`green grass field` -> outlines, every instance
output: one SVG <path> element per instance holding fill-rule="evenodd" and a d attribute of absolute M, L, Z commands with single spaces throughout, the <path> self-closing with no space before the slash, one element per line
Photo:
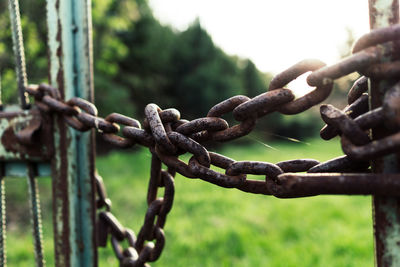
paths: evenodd
<path fill-rule="evenodd" d="M 220 188 L 202 181 L 188 179 L 178 175 L 175 180 L 176 186 L 174 205 L 170 213 L 165 227 L 166 245 L 160 259 L 151 266 L 322 266 L 373 266 L 373 241 L 370 197 L 356 196 L 322 196 L 298 199 L 278 199 L 269 196 L 251 195 L 237 190 Z M 105 182 L 109 196 L 113 201 L 113 212 L 125 226 L 130 227 L 137 233 L 143 222 L 146 206 L 146 195 L 151 155 L 145 148 L 132 152 L 115 152 L 97 159 L 97 167 Z M 244 147 L 228 145 L 216 150 L 236 160 L 258 160 L 274 162 L 297 158 L 315 158 L 323 161 L 342 154 L 337 141 L 325 142 L 313 138 L 307 143 L 295 143 L 286 141 L 269 143 L 272 149 L 256 141 Z M 14 194 L 15 201 L 7 205 L 11 214 L 8 220 L 8 257 L 10 266 L 33 266 L 33 248 L 30 237 L 28 204 L 23 199 L 27 184 L 17 179 L 8 179 L 7 184 L 9 194 Z M 50 179 L 42 179 L 41 183 L 46 257 L 49 266 L 54 265 L 52 241 L 50 190 Z M 100 266 L 119 266 L 109 246 L 99 249 Z"/>

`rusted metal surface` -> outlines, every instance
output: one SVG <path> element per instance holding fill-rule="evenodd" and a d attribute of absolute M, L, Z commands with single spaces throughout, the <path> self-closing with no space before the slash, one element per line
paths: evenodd
<path fill-rule="evenodd" d="M 353 119 L 367 112 L 369 108 L 368 104 L 369 100 L 369 98 L 368 94 L 364 94 L 354 93 L 354 91 L 353 90 L 353 94 L 351 97 L 351 103 L 343 109 L 343 113 Z M 325 140 L 329 140 L 340 134 L 340 129 L 339 129 L 328 124 L 321 129 L 320 134 L 321 138 Z M 352 88 L 361 88 L 357 86 L 358 81 L 356 81 Z M 352 91 L 351 90 L 353 89 L 350 89 L 349 96 Z M 358 98 L 356 99 L 352 99 L 356 97 Z"/>
<path fill-rule="evenodd" d="M 399 214 L 400 206 L 400 198 L 377 196 L 373 196 L 373 209 L 375 240 L 375 259 L 377 267 L 396 266 L 400 266 L 400 218 Z M 398 0 L 369 0 L 370 24 L 371 29 L 378 29 L 399 23 L 399 7 Z M 373 159 L 372 164 L 373 172 L 378 173 L 399 173 L 400 154 L 396 151 L 391 151 L 396 153 Z M 371 82 L 370 96 L 371 94 L 371 109 L 381 107 L 385 91 L 390 88 L 397 80 L 384 80 L 373 78 Z M 378 30 L 369 37 L 362 37 L 360 41 L 356 44 L 355 48 L 367 46 L 381 40 L 386 41 L 394 37 L 398 39 L 398 34 L 399 24 L 390 28 Z M 400 55 L 399 44 L 387 43 L 381 46 L 385 51 L 390 52 L 390 56 L 386 56 L 384 61 L 398 60 Z M 384 138 L 391 133 L 384 127 L 376 127 L 372 129 L 372 136 L 374 140 Z"/>
<path fill-rule="evenodd" d="M 54 144 L 55 152 L 52 162 L 53 192 L 53 212 L 55 259 L 56 266 L 97 266 L 97 256 L 95 226 L 95 210 L 94 151 L 93 131 L 81 133 L 71 129 L 66 123 L 65 118 L 77 113 L 71 110 L 69 114 L 55 116 L 54 123 Z M 42 93 L 50 96 L 54 99 L 72 99 L 80 96 L 80 100 L 69 100 L 75 105 L 89 113 L 81 114 L 82 117 L 90 113 L 91 104 L 84 101 L 83 99 L 93 102 L 91 19 L 91 1 L 48 0 L 47 4 L 48 38 L 50 73 L 50 83 L 59 88 L 59 94 L 54 94 L 45 88 Z M 74 117 L 73 121 L 69 123 L 76 127 L 80 122 Z"/>
<path fill-rule="evenodd" d="M 0 138 L 1 142 L 0 151 L 0 160 L 7 161 L 20 161 L 24 160 L 35 161 L 46 161 L 50 159 L 53 153 L 52 146 L 52 129 L 51 124 L 46 123 L 42 123 L 44 118 L 37 109 L 32 109 L 25 111 L 1 113 L 0 116 Z"/>
<path fill-rule="evenodd" d="M 317 88 L 303 96 L 295 100 L 285 104 L 278 108 L 278 111 L 284 114 L 297 114 L 306 110 L 317 104 L 321 103 L 324 100 L 329 96 L 332 90 L 333 84 L 332 80 L 327 80 L 325 79 L 323 83 L 311 84 L 317 86 Z M 309 71 L 314 71 L 313 73 L 315 76 L 316 71 L 324 67 L 326 64 L 318 60 L 311 60 L 307 59 L 299 62 L 276 76 L 272 79 L 268 90 L 275 90 L 284 86 L 291 81 L 292 81 L 302 74 L 303 74 Z"/>
<path fill-rule="evenodd" d="M 354 82 L 353 86 L 350 88 L 347 99 L 348 100 L 348 104 L 350 105 L 360 98 L 362 94 L 368 92 L 368 79 L 366 76 L 362 76 Z"/>
<path fill-rule="evenodd" d="M 383 175 L 371 174 L 334 174 L 294 174 L 286 173 L 288 174 L 283 174 L 278 177 L 279 182 L 274 193 L 275 196 L 287 198 L 288 197 L 299 197 L 312 196 L 316 194 L 341 194 L 368 195 L 372 194 L 377 195 L 395 195 L 400 196 L 400 174 L 387 174 Z"/>

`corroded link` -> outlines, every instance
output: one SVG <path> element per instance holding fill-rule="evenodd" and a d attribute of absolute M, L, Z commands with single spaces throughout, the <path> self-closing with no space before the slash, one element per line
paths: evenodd
<path fill-rule="evenodd" d="M 351 105 L 353 103 L 360 97 L 365 93 L 368 91 L 368 78 L 364 76 L 362 76 L 354 82 L 353 86 L 350 89 L 348 93 L 348 98 L 347 96 L 348 104 Z"/>
<path fill-rule="evenodd" d="M 307 78 L 308 85 L 314 86 L 323 85 L 328 83 L 330 84 L 334 80 L 341 77 L 359 70 L 361 70 L 372 65 L 373 64 L 378 63 L 382 60 L 383 52 L 382 47 L 372 47 L 361 51 L 351 56 L 344 59 L 333 65 L 324 67 L 311 73 Z"/>
<path fill-rule="evenodd" d="M 124 240 L 125 236 L 126 230 L 120 223 L 116 217 L 110 212 L 106 211 L 103 211 L 99 213 L 99 218 L 104 221 L 108 225 L 111 232 L 114 237 L 119 241 L 120 241 Z"/>
<path fill-rule="evenodd" d="M 368 161 L 355 161 L 351 159 L 346 155 L 344 155 L 324 162 L 314 166 L 307 171 L 308 173 L 312 173 L 335 172 L 356 172 L 365 171 L 369 168 L 369 164 L 370 165 Z"/>
<path fill-rule="evenodd" d="M 346 107 L 343 111 L 343 113 L 344 113 L 352 118 L 358 117 L 358 116 L 367 112 L 368 110 L 368 105 L 369 95 L 366 93 L 364 93 L 355 101 L 351 104 L 347 106 Z"/>
<path fill-rule="evenodd" d="M 163 200 L 161 199 L 155 199 L 149 206 L 146 213 L 143 225 L 138 234 L 137 239 L 135 245 L 135 247 L 137 251 L 141 251 L 143 248 L 144 244 L 146 240 L 152 240 L 155 219 L 159 213 L 162 205 Z"/>
<path fill-rule="evenodd" d="M 157 197 L 158 188 L 161 183 L 161 171 L 162 163 L 160 159 L 158 158 L 156 154 L 152 154 L 151 164 L 150 173 L 150 177 L 148 186 L 147 197 L 147 204 L 150 205 Z"/>
<path fill-rule="evenodd" d="M 165 125 L 165 123 L 169 123 L 176 122 L 180 120 L 180 112 L 177 110 L 173 108 L 169 108 L 171 109 L 166 109 L 159 112 L 159 115 L 161 120 Z M 143 122 L 143 128 L 146 129 L 150 129 L 150 128 L 147 118 L 145 118 Z"/>
<path fill-rule="evenodd" d="M 71 106 L 76 106 L 80 109 L 93 116 L 97 116 L 98 111 L 96 107 L 91 103 L 81 98 L 73 97 L 65 103 Z M 69 125 L 79 131 L 86 131 L 90 129 L 90 125 L 86 125 L 76 118 L 76 116 L 70 116 L 64 115 L 64 118 Z"/>
<path fill-rule="evenodd" d="M 59 90 L 52 86 L 44 83 L 42 83 L 38 86 L 38 90 L 42 92 L 44 94 L 42 95 L 47 94 L 54 98 L 58 100 L 62 98 L 61 97 Z"/>
<path fill-rule="evenodd" d="M 280 167 L 283 172 L 304 172 L 317 165 L 321 163 L 317 160 L 313 159 L 294 159 L 296 160 L 292 160 L 282 161 L 275 164 L 279 167 Z"/>
<path fill-rule="evenodd" d="M 164 247 L 165 243 L 165 235 L 163 230 L 159 227 L 155 227 L 154 230 L 154 234 L 153 234 L 156 240 L 154 248 L 152 248 L 152 249 L 149 256 L 147 261 L 152 262 L 156 261 L 160 256 Z"/>
<path fill-rule="evenodd" d="M 283 173 L 282 169 L 278 166 L 274 164 L 268 162 L 254 161 L 237 161 L 233 163 L 226 169 L 226 174 L 229 175 L 236 176 L 234 175 L 244 174 L 248 174 L 265 175 L 270 179 L 275 179 L 278 175 Z"/>
<path fill-rule="evenodd" d="M 210 157 L 213 165 L 217 166 L 218 167 L 223 169 L 227 169 L 231 164 L 235 162 L 236 161 L 232 159 L 223 155 L 213 152 L 209 152 Z"/>
<path fill-rule="evenodd" d="M 400 24 L 396 24 L 391 26 L 372 30 L 368 33 L 359 38 L 354 45 L 352 51 L 352 53 L 356 53 L 368 47 L 384 43 L 389 41 L 398 40 L 400 39 Z"/>
<path fill-rule="evenodd" d="M 344 108 L 342 112 L 349 116 L 349 117 L 354 119 L 364 113 L 368 112 L 369 106 L 369 98 L 368 94 L 363 94 L 363 95 L 359 97 L 356 101 L 349 105 Z M 321 129 L 320 134 L 321 138 L 325 140 L 329 140 L 340 134 L 340 130 L 332 125 L 326 125 Z"/>
<path fill-rule="evenodd" d="M 168 137 L 160 117 L 158 113 L 162 110 L 155 104 L 148 104 L 145 109 L 145 114 L 150 126 L 151 131 L 156 143 L 160 145 L 167 153 L 175 154 L 177 150 L 176 148 L 171 142 Z"/>
<path fill-rule="evenodd" d="M 229 126 L 226 122 L 226 127 L 219 129 L 203 129 L 206 131 L 197 132 L 192 138 L 201 142 L 203 141 L 210 140 L 222 142 L 232 140 L 245 135 L 249 133 L 255 126 L 256 120 L 256 114 L 250 114 L 246 119 L 239 124 L 229 128 Z M 217 116 L 219 117 L 233 110 L 239 105 L 248 99 L 247 97 L 238 95 L 230 98 L 217 104 L 211 108 L 207 115 L 207 119 L 215 118 L 211 116 Z M 179 127 L 184 128 L 186 124 Z M 217 118 L 221 121 L 223 119 Z"/>
<path fill-rule="evenodd" d="M 62 113 L 68 116 L 73 116 L 77 115 L 80 111 L 80 109 L 76 107 L 77 106 L 72 107 L 62 102 L 55 99 L 48 95 L 45 95 L 41 100 L 41 102 L 48 106 L 50 109 L 55 111 L 59 113 Z"/>
<path fill-rule="evenodd" d="M 226 129 L 229 127 L 228 123 L 224 120 L 220 118 L 212 117 L 205 117 L 203 118 L 199 118 L 183 124 L 179 126 L 176 128 L 176 132 L 178 132 L 185 135 L 189 135 L 195 133 L 197 133 L 203 131 L 218 131 Z"/>
<path fill-rule="evenodd" d="M 366 133 L 359 127 L 357 123 L 348 116 L 345 113 L 331 105 L 324 105 L 326 104 L 320 106 L 320 111 L 322 119 L 328 124 L 333 126 L 339 129 L 342 133 L 344 135 L 356 145 L 363 145 L 369 143 L 370 139 Z"/>
<path fill-rule="evenodd" d="M 367 160 L 392 153 L 396 152 L 400 147 L 400 132 L 397 133 L 378 140 L 372 142 L 362 146 L 357 146 L 353 144 L 348 140 L 346 136 L 342 136 L 341 141 L 343 152 L 351 158 L 355 160 Z"/>
<path fill-rule="evenodd" d="M 146 132 L 145 130 L 134 127 L 128 126 L 127 126 L 122 129 L 122 133 L 124 137 L 132 139 L 135 142 L 147 147 L 154 147 L 155 143 L 153 136 Z"/>
<path fill-rule="evenodd" d="M 39 89 L 39 85 L 35 84 L 29 84 L 25 89 L 27 93 L 35 98 L 35 100 L 39 100 L 40 101 L 44 95 L 44 93 L 40 90 Z"/>
<path fill-rule="evenodd" d="M 80 112 L 76 117 L 81 123 L 90 128 L 94 128 L 101 133 L 116 133 L 119 131 L 119 127 L 117 124 L 109 122 L 100 117 L 92 115 L 89 114 L 84 112 Z"/>
<path fill-rule="evenodd" d="M 218 185 L 222 187 L 231 188 L 240 186 L 245 181 L 246 177 L 245 175 L 241 174 L 242 175 L 233 176 L 222 174 L 218 172 L 203 166 L 193 157 L 189 160 L 189 166 L 192 172 L 193 173 L 199 178 L 205 181 Z M 213 157 L 211 157 L 211 163 L 214 164 L 213 159 Z"/>
<path fill-rule="evenodd" d="M 172 208 L 175 193 L 174 180 L 173 176 L 168 172 L 166 171 L 162 171 L 161 174 L 162 180 L 165 188 L 163 200 L 163 203 L 160 210 L 157 221 L 156 226 L 156 227 L 160 227 L 163 228 L 165 224 L 167 214 L 169 213 Z"/>
<path fill-rule="evenodd" d="M 150 255 L 154 247 L 154 245 L 152 242 L 148 242 L 141 251 L 138 259 L 131 267 L 139 267 L 148 266 L 147 264 L 146 266 L 146 261 L 148 261 L 150 257 Z"/>
<path fill-rule="evenodd" d="M 174 130 L 175 132 L 176 128 L 177 128 L 182 125 L 189 122 L 190 121 L 185 119 L 181 119 L 175 122 L 171 123 L 171 127 L 173 131 Z"/>
<path fill-rule="evenodd" d="M 250 100 L 250 98 L 246 96 L 241 95 L 237 95 L 229 98 L 213 106 L 209 111 L 207 115 L 207 117 L 220 117 L 227 113 L 231 112 L 232 111 L 238 106 L 243 103 Z"/>
<path fill-rule="evenodd" d="M 399 77 L 400 73 L 400 61 L 397 61 L 393 62 L 386 62 L 372 65 L 364 70 L 362 70 L 359 72 L 366 76 L 369 77 L 376 79 L 387 79 Z"/>
<path fill-rule="evenodd" d="M 237 187 L 237 189 L 247 193 L 258 194 L 268 195 L 272 195 L 272 191 L 268 185 L 265 181 L 255 180 L 245 180 L 244 183 Z"/>
<path fill-rule="evenodd" d="M 180 174 L 188 178 L 197 178 L 197 176 L 193 173 L 192 172 L 190 167 L 184 162 L 178 159 L 178 157 L 171 155 L 167 155 L 161 152 L 159 148 L 156 145 L 155 152 L 157 155 L 161 160 L 161 161 L 169 167 L 175 170 Z"/>
<path fill-rule="evenodd" d="M 358 124 L 361 129 L 369 129 L 379 125 L 380 124 L 384 122 L 385 115 L 384 114 L 383 109 L 384 108 L 380 107 L 363 114 L 354 119 L 354 121 Z"/>
<path fill-rule="evenodd" d="M 333 85 L 332 81 L 326 81 L 321 84 L 317 84 L 317 88 L 303 96 L 279 107 L 278 111 L 284 114 L 296 114 L 304 111 L 321 102 L 327 98 L 330 94 L 332 90 Z M 299 76 L 309 71 L 314 71 L 323 68 L 326 64 L 318 60 L 312 59 L 308 59 L 299 62 L 276 76 L 272 80 L 269 89 L 270 91 L 278 89 L 283 87 L 295 79 Z"/>
<path fill-rule="evenodd" d="M 133 127 L 140 128 L 140 123 L 136 120 L 121 114 L 117 113 L 112 113 L 105 118 L 105 121 L 107 121 L 111 123 L 117 123 L 125 126 L 129 126 Z M 135 144 L 133 140 L 132 139 L 124 138 L 115 134 L 107 133 L 103 133 L 102 135 L 103 139 L 112 144 L 119 147 L 124 148 L 132 146 Z"/>
<path fill-rule="evenodd" d="M 122 114 L 116 113 L 111 113 L 104 119 L 107 121 L 113 123 L 117 123 L 126 126 L 130 126 L 138 128 L 141 128 L 140 122 L 136 120 Z"/>
<path fill-rule="evenodd" d="M 88 101 L 84 99 L 78 97 L 74 97 L 72 98 L 66 102 L 68 105 L 72 106 L 76 106 L 83 110 L 89 114 L 97 117 L 98 111 L 95 105 Z"/>
<path fill-rule="evenodd" d="M 386 92 L 383 101 L 383 107 L 382 105 L 384 115 L 386 120 L 385 121 L 385 125 L 389 127 L 389 128 L 396 129 L 400 128 L 400 82 L 396 84 Z"/>
<path fill-rule="evenodd" d="M 233 111 L 233 115 L 236 120 L 241 121 L 246 119 L 253 114 L 257 114 L 257 117 L 261 117 L 278 109 L 278 107 L 289 102 L 293 100 L 295 96 L 290 89 L 278 89 L 261 94 L 237 106 Z"/>
<path fill-rule="evenodd" d="M 319 69 L 325 66 L 326 64 L 319 60 L 315 59 L 306 59 L 301 61 L 290 67 L 284 71 L 273 77 L 273 78 L 270 83 L 268 91 L 269 90 L 274 90 L 280 88 L 282 88 L 301 75 L 309 71 L 313 71 L 317 69 Z"/>
<path fill-rule="evenodd" d="M 210 157 L 207 150 L 201 145 L 192 139 L 185 136 L 177 132 L 169 132 L 168 135 L 169 139 L 177 146 L 185 151 L 191 153 L 195 156 L 199 163 L 206 167 L 210 167 Z"/>
<path fill-rule="evenodd" d="M 121 261 L 126 257 L 127 257 L 127 253 L 124 250 L 120 244 L 120 242 L 125 240 L 128 242 L 129 246 L 133 248 L 135 244 L 135 235 L 132 230 L 128 229 L 125 229 L 124 239 L 120 240 L 114 236 L 111 237 L 111 242 L 113 250 L 118 259 Z M 136 250 L 129 250 L 129 257 L 136 258 L 137 260 L 138 256 Z"/>
<path fill-rule="evenodd" d="M 209 136 L 207 137 L 214 141 L 223 142 L 233 140 L 246 135 L 251 132 L 254 128 L 256 123 L 256 114 L 253 114 L 253 116 L 250 116 L 239 124 L 233 126 L 221 131 L 213 132 L 208 132 Z"/>
<path fill-rule="evenodd" d="M 111 205 L 112 205 L 111 201 L 107 196 L 106 189 L 104 185 L 102 177 L 96 171 L 95 174 L 96 191 L 98 196 L 98 198 L 96 201 L 96 208 L 99 209 L 103 207 L 106 207 L 106 210 L 109 211 L 111 210 Z"/>

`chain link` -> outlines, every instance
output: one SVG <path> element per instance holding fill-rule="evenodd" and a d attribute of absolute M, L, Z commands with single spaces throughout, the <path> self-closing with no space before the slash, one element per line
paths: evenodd
<path fill-rule="evenodd" d="M 63 102 L 57 89 L 45 84 L 28 86 L 27 92 L 35 98 L 36 104 L 43 112 L 54 112 L 60 114 L 70 126 L 80 131 L 84 131 L 95 128 L 105 140 L 123 149 L 138 144 L 148 147 L 152 154 L 151 170 L 147 198 L 148 207 L 143 225 L 136 238 L 133 232 L 120 224 L 118 220 L 111 212 L 111 202 L 107 197 L 101 177 L 96 175 L 96 183 L 98 195 L 97 205 L 98 209 L 106 208 L 98 214 L 98 246 L 105 246 L 110 234 L 112 246 L 121 266 L 143 266 L 158 259 L 165 245 L 164 227 L 168 213 L 172 207 L 174 195 L 174 176 L 176 172 L 188 178 L 197 178 L 227 188 L 234 188 L 249 193 L 271 195 L 278 197 L 301 197 L 322 194 L 381 194 L 400 195 L 400 183 L 395 175 L 381 175 L 378 183 L 377 174 L 369 174 L 370 159 L 397 151 L 400 147 L 400 82 L 392 87 L 385 95 L 383 106 L 369 111 L 368 106 L 368 78 L 373 77 L 393 77 L 400 74 L 400 62 L 381 63 L 385 55 L 381 44 L 399 39 L 400 25 L 375 30 L 359 39 L 355 44 L 352 55 L 331 66 L 327 66 L 319 60 L 309 59 L 301 61 L 277 75 L 271 81 L 268 91 L 252 98 L 241 95 L 234 96 L 213 106 L 205 117 L 189 121 L 182 119 L 179 111 L 175 109 L 162 109 L 155 104 L 148 104 L 145 109 L 145 117 L 142 128 L 137 120 L 114 112 L 105 118 L 98 117 L 96 106 L 80 98 L 74 98 Z M 237 161 L 207 150 L 204 145 L 208 141 L 216 141 L 223 142 L 233 140 L 248 134 L 253 130 L 258 119 L 275 111 L 285 114 L 298 114 L 324 101 L 332 91 L 334 80 L 354 72 L 358 72 L 364 75 L 356 81 L 349 91 L 346 109 L 340 110 L 331 105 L 321 105 L 320 110 L 321 116 L 326 124 L 319 134 L 328 141 L 339 134 L 345 155 L 322 163 L 313 159 L 298 159 L 275 163 L 256 161 Z M 309 93 L 296 99 L 292 91 L 284 87 L 299 76 L 307 72 L 307 84 L 316 88 Z M 392 130 L 392 134 L 372 143 L 368 133 L 372 127 L 383 125 Z M 231 112 L 238 124 L 231 126 L 221 117 Z M 261 180 L 248 180 L 246 174 L 252 174 L 266 176 Z M 193 155 L 187 163 L 178 158 L 185 153 Z M 157 198 L 158 190 L 163 187 L 165 192 L 162 198 Z M 215 166 L 223 169 L 225 174 L 215 170 L 210 167 Z M 162 170 L 162 164 L 168 165 L 168 171 Z M 129 245 L 125 248 L 121 242 L 125 242 Z M 307 172 L 307 174 L 296 174 L 296 172 Z M 342 174 L 331 174 L 338 171 Z"/>

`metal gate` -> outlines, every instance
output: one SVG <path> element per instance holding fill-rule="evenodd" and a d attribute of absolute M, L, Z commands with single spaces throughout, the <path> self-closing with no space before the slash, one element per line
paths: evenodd
<path fill-rule="evenodd" d="M 6 104 L 0 115 L 1 123 L 0 132 L 2 143 L 0 155 L 2 176 L 27 176 L 31 190 L 31 200 L 35 225 L 37 246 L 41 245 L 39 227 L 39 215 L 36 177 L 51 175 L 53 191 L 53 213 L 55 258 L 56 266 L 97 266 L 97 253 L 95 235 L 95 225 L 94 132 L 78 132 L 67 126 L 62 115 L 45 116 L 33 105 L 29 104 L 29 99 L 25 90 L 28 82 L 25 66 L 24 50 L 18 0 L 9 0 L 18 85 L 20 110 L 10 112 Z M 93 94 L 91 1 L 47 0 L 48 47 L 49 51 L 49 83 L 59 89 L 62 99 L 69 99 L 75 96 L 83 98 L 93 102 Z M 2 187 L 1 207 L 2 223 L 6 214 L 4 202 L 4 187 Z M 39 267 L 43 264 L 42 250 L 38 246 L 36 250 Z M 1 240 L 3 249 L 5 240 L 4 235 Z M 6 263 L 3 255 L 2 264 Z M 3 223 L 3 235 L 5 231 Z"/>
<path fill-rule="evenodd" d="M 56 266 L 97 266 L 96 185 L 94 161 L 94 131 L 76 131 L 66 124 L 79 124 L 62 104 L 69 100 L 70 107 L 77 106 L 89 114 L 88 105 L 75 97 L 93 102 L 91 1 L 47 0 L 47 14 L 49 61 L 49 85 L 40 85 L 41 92 L 33 90 L 43 99 L 34 105 L 29 103 L 22 34 L 17 0 L 9 0 L 19 93 L 20 109 L 11 111 L 6 105 L 0 113 L 0 134 L 2 145 L 0 149 L 0 223 L 0 263 L 5 266 L 5 199 L 4 176 L 26 176 L 29 184 L 37 266 L 44 266 L 40 225 L 40 208 L 36 177 L 52 175 L 54 239 Z M 392 151 L 393 142 L 387 144 L 389 153 L 374 153 L 372 163 L 373 171 L 380 175 L 293 175 L 286 172 L 296 169 L 288 163 L 279 165 L 249 162 L 238 162 L 210 153 L 191 139 L 211 138 L 230 141 L 235 131 L 236 136 L 247 134 L 255 124 L 255 117 L 248 121 L 247 129 L 237 127 L 229 133 L 218 134 L 228 126 L 208 126 L 220 128 L 211 136 L 191 135 L 205 131 L 199 123 L 192 122 L 191 129 L 182 121 L 174 129 L 177 133 L 167 129 L 168 137 L 163 126 L 162 120 L 169 121 L 167 113 L 160 119 L 162 112 L 156 105 L 150 104 L 146 110 L 148 132 L 142 132 L 141 144 L 151 147 L 153 153 L 152 168 L 153 189 L 149 191 L 149 213 L 152 207 L 158 210 L 158 214 L 154 213 L 145 228 L 139 235 L 143 242 L 136 249 L 141 256 L 146 253 L 149 259 L 158 257 L 163 247 L 163 238 L 156 256 L 152 256 L 151 248 L 143 246 L 146 233 L 155 238 L 163 235 L 162 229 L 153 227 L 154 218 L 164 212 L 161 227 L 165 222 L 165 217 L 172 205 L 171 197 L 167 208 L 155 200 L 161 177 L 177 172 L 189 177 L 196 177 L 224 187 L 234 187 L 246 192 L 266 194 L 272 194 L 279 197 L 298 197 L 319 194 L 373 194 L 375 243 L 376 266 L 400 266 L 400 200 L 398 196 L 398 169 L 399 159 L 398 150 Z M 235 109 L 237 119 L 245 125 L 249 117 L 244 116 L 244 110 L 260 117 L 272 111 L 258 106 L 276 97 L 285 105 L 293 100 L 286 91 L 275 91 L 283 87 L 289 73 L 297 75 L 300 67 L 307 64 L 301 62 L 274 80 L 273 94 L 260 96 L 250 99 L 243 97 L 233 98 L 212 108 L 208 117 L 218 117 Z M 331 86 L 334 79 L 358 69 L 353 65 L 377 58 L 378 53 L 383 58 L 372 62 L 386 63 L 398 60 L 398 43 L 388 46 L 377 41 L 379 47 L 332 68 L 322 68 L 319 63 L 312 62 L 314 72 L 309 80 L 316 85 Z M 399 1 L 369 0 L 371 30 L 399 23 Z M 377 78 L 371 77 L 370 82 L 370 111 L 381 108 L 385 94 L 398 80 L 392 77 Z M 163 155 L 165 151 L 177 149 L 168 140 L 169 137 L 180 148 L 195 155 L 189 166 L 182 165 L 177 159 Z M 246 180 L 243 175 L 249 173 L 271 175 L 284 184 L 269 180 L 264 183 Z M 381 139 L 392 133 L 387 128 L 371 126 L 373 140 Z M 223 177 L 209 171 L 210 162 L 228 171 Z M 344 137 L 341 144 L 349 149 L 347 154 L 367 154 L 368 151 L 357 152 Z M 131 118 L 121 117 L 109 121 L 137 127 Z M 351 130 L 358 129 L 353 122 L 339 112 L 343 122 L 352 126 Z M 327 124 L 337 125 L 338 121 L 325 113 Z M 161 173 L 161 161 L 168 166 L 170 174 Z M 95 118 L 87 129 L 94 128 L 99 129 L 99 121 Z M 331 178 L 331 184 L 322 185 L 321 181 L 314 182 L 320 178 Z M 389 33 L 398 41 L 399 30 L 396 28 Z M 126 256 L 134 259 L 133 243 Z M 42 112 L 50 107 L 57 112 L 53 114 Z M 282 111 L 287 115 L 304 111 L 303 106 L 301 111 Z M 284 181 L 296 180 L 300 188 Z M 112 221 L 116 233 L 121 228 Z M 398 112 L 394 103 L 389 111 Z M 346 133 L 346 126 L 339 125 L 340 130 Z M 103 215 L 107 220 L 114 220 L 110 215 Z M 136 266 L 135 259 L 126 266 Z M 378 31 L 375 38 L 385 35 Z M 174 111 L 168 114 L 177 117 Z M 120 239 L 127 237 L 122 233 Z M 370 46 L 367 39 L 365 46 Z M 167 191 L 164 199 L 168 199 Z"/>

